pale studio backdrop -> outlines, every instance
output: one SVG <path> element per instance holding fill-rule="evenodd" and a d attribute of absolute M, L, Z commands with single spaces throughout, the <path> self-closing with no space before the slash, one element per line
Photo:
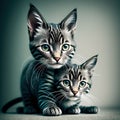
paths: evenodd
<path fill-rule="evenodd" d="M 0 49 L 1 55 L 0 59 L 1 63 L 0 69 L 0 107 L 8 101 L 21 95 L 20 92 L 20 76 L 22 69 L 23 64 L 29 59 L 31 55 L 29 51 L 28 43 L 29 43 L 27 28 L 27 14 L 29 7 L 29 3 L 33 4 L 37 7 L 44 17 L 48 22 L 53 22 L 57 23 L 61 21 L 72 9 L 77 8 L 78 15 L 77 26 L 75 34 L 75 38 L 77 45 L 77 50 L 73 61 L 80 64 L 95 54 L 99 54 L 98 62 L 95 69 L 94 80 L 93 84 L 92 93 L 97 99 L 99 106 L 112 107 L 120 107 L 120 98 L 119 91 L 120 87 L 119 70 L 119 61 L 120 56 L 119 51 L 119 47 L 120 43 L 119 38 L 120 28 L 119 24 L 120 20 L 120 11 L 119 7 L 120 7 L 119 1 L 113 0 L 114 1 L 108 0 L 59 0 L 61 1 L 53 0 L 34 0 L 32 1 L 28 0 L 24 1 L 18 0 L 17 1 L 11 0 L 4 0 L 0 5 L 0 22 L 1 25 L 0 30 Z"/>

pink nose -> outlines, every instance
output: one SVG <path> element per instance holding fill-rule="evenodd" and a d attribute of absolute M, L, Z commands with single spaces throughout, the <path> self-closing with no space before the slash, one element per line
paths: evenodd
<path fill-rule="evenodd" d="M 55 60 L 58 61 L 60 60 L 60 57 L 55 57 Z"/>
<path fill-rule="evenodd" d="M 77 91 L 73 91 L 74 96 L 79 92 Z"/>

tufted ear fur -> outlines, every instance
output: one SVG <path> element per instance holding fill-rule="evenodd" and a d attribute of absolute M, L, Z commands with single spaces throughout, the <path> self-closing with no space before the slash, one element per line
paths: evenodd
<path fill-rule="evenodd" d="M 86 69 L 90 70 L 94 68 L 97 62 L 98 56 L 99 55 L 96 55 L 92 57 L 82 64 L 81 67 L 82 69 Z"/>
<path fill-rule="evenodd" d="M 76 23 L 77 19 L 77 9 L 76 8 L 74 9 L 62 20 L 60 24 L 59 24 L 61 29 L 67 29 L 69 31 L 73 31 L 75 28 Z"/>
<path fill-rule="evenodd" d="M 39 12 L 36 7 L 31 4 L 30 3 L 30 8 L 28 14 L 28 30 L 30 38 L 34 36 L 36 32 L 37 32 L 42 29 L 47 29 L 48 28 L 48 24 L 47 23 L 40 13 Z"/>

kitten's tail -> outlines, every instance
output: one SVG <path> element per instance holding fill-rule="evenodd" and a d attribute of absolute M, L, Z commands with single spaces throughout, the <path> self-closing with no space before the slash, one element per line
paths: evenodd
<path fill-rule="evenodd" d="M 10 101 L 3 106 L 1 110 L 3 113 L 6 113 L 9 108 L 18 103 L 23 101 L 22 97 L 17 97 L 19 98 L 16 98 Z"/>

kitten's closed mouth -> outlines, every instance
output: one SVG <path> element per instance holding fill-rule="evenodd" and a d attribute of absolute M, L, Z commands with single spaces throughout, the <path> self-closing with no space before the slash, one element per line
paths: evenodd
<path fill-rule="evenodd" d="M 52 63 L 54 64 L 49 64 L 52 65 L 64 65 L 60 63 Z"/>

